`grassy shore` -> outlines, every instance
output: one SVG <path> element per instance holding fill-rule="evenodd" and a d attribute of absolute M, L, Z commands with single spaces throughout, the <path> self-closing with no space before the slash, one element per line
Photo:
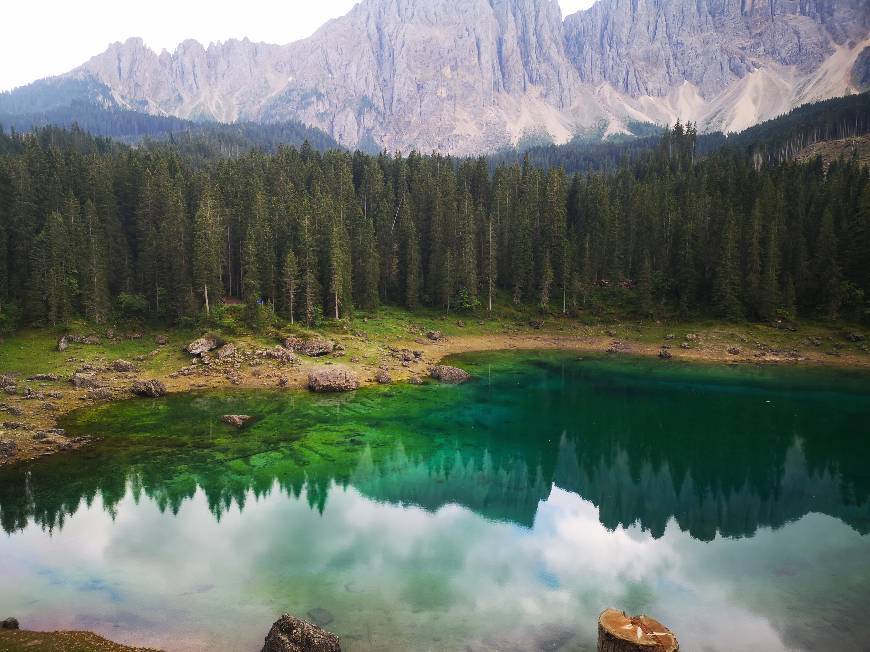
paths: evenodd
<path fill-rule="evenodd" d="M 29 459 L 88 444 L 87 440 L 73 440 L 54 430 L 61 415 L 84 405 L 131 397 L 130 387 L 136 379 L 160 379 L 172 393 L 234 385 L 247 388 L 305 388 L 309 371 L 318 365 L 343 364 L 355 370 L 363 384 L 374 384 L 377 371 L 386 369 L 395 383 L 428 375 L 428 368 L 447 355 L 471 351 L 514 349 L 553 349 L 658 356 L 664 350 L 675 360 L 756 364 L 797 364 L 870 369 L 868 343 L 847 336 L 862 332 L 856 325 L 803 322 L 795 325 L 735 324 L 712 321 L 684 322 L 597 319 L 593 317 L 543 317 L 505 305 L 492 314 L 448 315 L 433 311 L 409 312 L 391 307 L 313 329 L 281 323 L 254 334 L 242 325 L 241 314 L 226 313 L 220 322 L 170 330 L 126 324 L 98 325 L 79 323 L 60 328 L 26 330 L 4 338 L 0 346 L 0 374 L 7 374 L 15 389 L 0 395 L 0 440 L 15 441 L 16 455 L 0 460 L 0 464 Z M 300 356 L 288 363 L 258 353 L 276 347 L 288 336 L 329 339 L 341 346 L 341 352 L 317 359 Z M 209 331 L 234 344 L 240 353 L 229 360 L 203 364 L 183 351 L 185 344 Z M 109 391 L 99 394 L 70 384 L 72 374 L 90 366 Z M 57 350 L 57 339 L 66 332 L 96 337 L 92 343 L 72 344 L 62 353 Z M 135 364 L 135 371 L 119 372 L 112 370 L 113 361 L 126 360 Z M 58 380 L 26 380 L 34 375 L 56 375 Z M 402 351 L 419 351 L 419 357 L 403 360 Z M 442 335 L 436 339 L 428 337 L 434 330 Z"/>

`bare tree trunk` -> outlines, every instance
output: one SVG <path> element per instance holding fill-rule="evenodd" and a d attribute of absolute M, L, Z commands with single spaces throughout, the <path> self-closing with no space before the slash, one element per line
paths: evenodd
<path fill-rule="evenodd" d="M 210 315 L 210 309 L 207 284 L 204 284 L 204 298 L 206 311 L 207 315 Z"/>
<path fill-rule="evenodd" d="M 679 652 L 679 645 L 675 636 L 663 625 L 657 621 L 647 616 L 628 616 L 623 612 L 612 609 L 607 609 L 600 615 L 598 623 L 598 633 L 597 652 Z"/>

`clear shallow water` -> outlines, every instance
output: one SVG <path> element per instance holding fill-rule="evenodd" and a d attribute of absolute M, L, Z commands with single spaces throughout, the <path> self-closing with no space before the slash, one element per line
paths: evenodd
<path fill-rule="evenodd" d="M 375 388 L 336 398 L 290 393 L 213 393 L 113 404 L 72 415 L 67 429 L 104 437 L 96 447 L 0 472 L 0 615 L 13 614 L 30 628 L 90 628 L 121 641 L 176 650 L 255 650 L 278 613 L 326 609 L 347 650 L 593 650 L 597 614 L 607 606 L 651 613 L 675 629 L 685 650 L 863 649 L 870 637 L 865 605 L 870 604 L 870 376 L 821 371 L 666 364 L 651 360 L 586 358 L 553 353 L 474 354 L 458 360 L 478 376 L 471 385 Z M 223 413 L 252 413 L 258 421 L 240 432 L 219 422 Z"/>

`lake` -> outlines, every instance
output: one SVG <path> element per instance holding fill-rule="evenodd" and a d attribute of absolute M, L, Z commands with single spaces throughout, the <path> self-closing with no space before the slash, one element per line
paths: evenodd
<path fill-rule="evenodd" d="M 476 376 L 469 384 L 378 387 L 336 397 L 295 392 L 224 391 L 121 402 L 80 410 L 63 423 L 70 433 L 98 435 L 96 446 L 0 471 L 0 617 L 13 615 L 31 629 L 90 629 L 121 642 L 177 650 L 258 651 L 271 624 L 283 611 L 313 618 L 341 636 L 344 650 L 594 650 L 597 615 L 606 607 L 649 613 L 673 629 L 685 650 L 859 650 L 870 640 L 870 421 L 870 375 L 819 369 L 691 365 L 647 359 L 524 352 L 464 355 L 453 360 Z M 240 431 L 219 421 L 225 413 L 253 415 L 256 420 Z"/>

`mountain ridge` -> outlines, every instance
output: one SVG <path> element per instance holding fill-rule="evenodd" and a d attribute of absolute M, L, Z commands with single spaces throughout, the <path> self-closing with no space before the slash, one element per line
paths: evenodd
<path fill-rule="evenodd" d="M 590 130 L 607 134 L 626 133 L 629 122 L 672 123 L 678 118 L 697 122 L 701 131 L 738 131 L 807 102 L 858 92 L 870 50 L 870 18 L 862 0 L 749 1 L 600 0 L 589 9 L 563 17 L 557 0 L 427 0 L 363 0 L 344 16 L 328 21 L 309 38 L 282 46 L 241 39 L 204 45 L 192 40 L 183 41 L 172 53 L 151 51 L 140 38 L 119 42 L 65 75 L 44 80 L 0 97 L 0 113 L 42 87 L 60 102 L 64 95 L 117 107 L 194 120 L 270 122 L 296 120 L 323 130 L 349 148 L 368 142 L 380 148 L 474 154 L 512 145 L 531 134 L 562 144 Z"/>

